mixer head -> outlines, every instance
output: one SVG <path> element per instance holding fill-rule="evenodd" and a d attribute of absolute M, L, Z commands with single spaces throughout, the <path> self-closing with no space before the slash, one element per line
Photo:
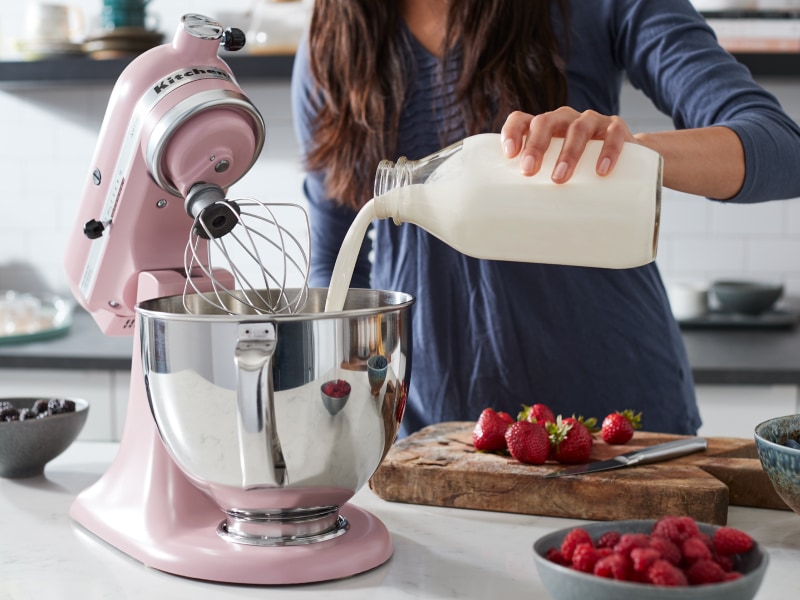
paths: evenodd
<path fill-rule="evenodd" d="M 184 257 L 184 269 L 188 275 L 184 295 L 195 293 L 219 311 L 230 314 L 275 314 L 300 312 L 308 298 L 308 285 L 310 238 L 307 213 L 300 206 L 289 203 L 267 203 L 252 199 L 226 199 L 223 189 L 214 184 L 199 183 L 192 187 L 185 201 L 186 210 L 194 219 Z M 299 212 L 305 222 L 304 239 L 300 239 L 280 223 L 289 211 Z M 212 288 L 211 293 L 204 293 L 195 285 L 197 273 L 201 273 Z M 233 285 L 227 285 L 225 280 L 217 276 L 217 266 L 233 277 Z M 289 279 L 292 275 L 301 277 L 302 285 L 289 291 Z M 190 303 L 184 302 L 187 311 L 191 312 Z"/>
<path fill-rule="evenodd" d="M 278 222 L 277 208 L 257 201 L 225 200 L 227 190 L 244 176 L 255 163 L 265 143 L 265 126 L 262 116 L 237 83 L 227 64 L 217 56 L 220 46 L 232 51 L 244 45 L 240 31 L 225 29 L 217 22 L 201 15 L 184 14 L 173 41 L 145 52 L 128 65 L 114 87 L 85 185 L 83 199 L 67 249 L 65 264 L 73 293 L 107 335 L 133 334 L 141 274 L 186 269 L 186 278 L 211 276 L 214 256 L 220 255 L 224 268 L 232 272 L 236 284 L 247 290 L 248 303 L 232 310 L 261 313 L 295 311 L 303 305 L 305 292 L 288 299 L 284 293 L 279 304 L 262 302 L 249 289 L 285 288 L 288 275 L 300 274 L 301 290 L 306 288 L 308 250 Z M 214 275 L 212 284 L 221 299 L 227 292 L 221 275 Z M 303 208 L 293 207 L 304 215 L 294 223 L 307 223 Z M 189 280 L 187 290 L 201 284 Z"/>

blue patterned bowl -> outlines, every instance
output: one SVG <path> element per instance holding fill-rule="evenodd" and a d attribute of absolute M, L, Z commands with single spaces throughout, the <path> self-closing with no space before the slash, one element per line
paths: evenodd
<path fill-rule="evenodd" d="M 762 466 L 768 475 L 777 493 L 792 510 L 800 515 L 800 450 L 788 447 L 784 444 L 790 436 L 796 440 L 800 437 L 800 414 L 796 414 L 770 419 L 758 425 L 755 429 L 755 440 L 758 453 Z"/>

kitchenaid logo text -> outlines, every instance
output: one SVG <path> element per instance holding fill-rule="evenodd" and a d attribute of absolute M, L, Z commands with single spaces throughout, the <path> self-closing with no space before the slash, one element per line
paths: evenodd
<path fill-rule="evenodd" d="M 232 80 L 231 75 L 223 70 L 207 67 L 200 68 L 196 67 L 189 70 L 176 72 L 168 76 L 155 85 L 153 90 L 156 94 L 160 94 L 172 86 L 179 85 L 193 79 L 216 78 L 224 79 L 228 81 Z"/>

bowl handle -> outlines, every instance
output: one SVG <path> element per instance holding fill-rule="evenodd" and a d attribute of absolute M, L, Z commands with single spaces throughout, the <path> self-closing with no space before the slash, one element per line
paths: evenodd
<path fill-rule="evenodd" d="M 244 487 L 266 485 L 284 486 L 286 482 L 286 466 L 275 424 L 273 383 L 272 378 L 272 357 L 277 345 L 277 333 L 275 324 L 271 322 L 239 324 L 237 345 L 235 351 L 235 362 L 238 370 L 237 387 L 237 399 L 240 454 Z"/>

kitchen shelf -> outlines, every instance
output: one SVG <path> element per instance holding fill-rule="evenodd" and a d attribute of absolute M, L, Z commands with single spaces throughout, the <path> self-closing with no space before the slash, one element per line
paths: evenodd
<path fill-rule="evenodd" d="M 134 58 L 103 60 L 94 60 L 87 57 L 67 57 L 33 61 L 0 61 L 0 90 L 43 85 L 68 85 L 113 82 Z M 236 55 L 232 53 L 224 53 L 223 58 L 230 66 L 239 81 L 285 81 L 290 78 L 294 59 L 294 55 Z M 800 77 L 800 53 L 773 54 L 769 53 L 736 53 L 737 59 L 749 68 L 755 77 Z"/>
<path fill-rule="evenodd" d="M 65 57 L 32 61 L 0 61 L 0 90 L 18 87 L 29 87 L 33 85 L 71 85 L 93 83 L 113 83 L 135 57 L 121 59 L 95 60 L 88 57 Z M 236 55 L 232 53 L 224 53 L 220 56 L 227 62 L 238 80 L 261 81 L 287 80 L 291 77 L 294 55 Z"/>

